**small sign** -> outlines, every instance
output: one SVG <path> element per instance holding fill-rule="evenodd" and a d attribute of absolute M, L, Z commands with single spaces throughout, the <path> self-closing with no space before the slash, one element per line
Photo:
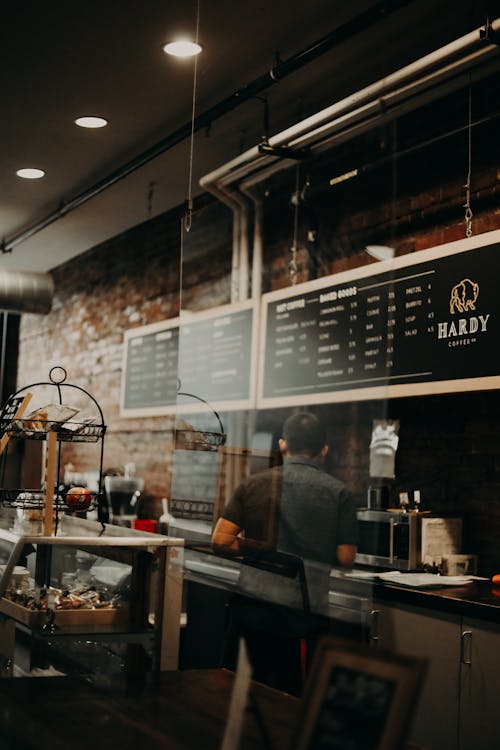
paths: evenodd
<path fill-rule="evenodd" d="M 297 727 L 291 750 L 399 750 L 403 745 L 405 735 L 410 723 L 410 712 L 415 703 L 423 674 L 425 663 L 421 660 L 385 652 L 374 654 L 368 647 L 324 636 L 318 646 L 301 705 Z"/>

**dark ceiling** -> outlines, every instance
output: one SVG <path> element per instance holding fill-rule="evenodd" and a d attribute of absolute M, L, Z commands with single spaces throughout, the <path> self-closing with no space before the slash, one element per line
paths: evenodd
<path fill-rule="evenodd" d="M 3 5 L 0 35 L 2 113 L 0 124 L 0 239 L 11 252 L 0 255 L 0 268 L 45 271 L 140 222 L 184 202 L 188 191 L 189 138 L 184 138 L 156 158 L 149 158 L 152 147 L 191 123 L 194 60 L 180 61 L 165 56 L 161 45 L 181 30 L 194 37 L 197 2 L 184 0 L 105 0 L 23 0 Z M 345 40 L 291 74 L 259 93 L 268 99 L 270 135 L 483 24 L 493 3 L 449 0 L 412 0 L 391 11 L 394 1 L 387 0 L 387 13 L 367 29 L 359 21 Z M 199 37 L 204 49 L 197 62 L 196 113 L 200 115 L 267 73 L 278 60 L 286 61 L 380 3 L 375 0 L 311 0 L 307 2 L 254 0 L 253 4 L 224 0 L 200 0 Z M 253 96 L 197 132 L 194 143 L 193 184 L 197 194 L 199 177 L 260 142 L 264 131 L 264 103 Z M 56 212 L 79 196 L 87 196 L 96 186 L 146 152 L 143 166 L 43 228 L 28 237 L 30 229 L 55 216 Z M 110 120 L 107 129 L 86 131 L 72 124 L 76 116 L 98 114 Z M 47 174 L 42 180 L 21 180 L 15 171 L 24 165 L 43 168 Z"/>

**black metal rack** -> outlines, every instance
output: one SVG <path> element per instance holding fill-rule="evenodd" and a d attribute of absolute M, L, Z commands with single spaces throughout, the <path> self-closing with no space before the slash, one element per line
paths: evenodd
<path fill-rule="evenodd" d="M 90 492 L 90 504 L 85 510 L 97 508 L 99 521 L 104 524 L 108 519 L 108 510 L 103 485 L 103 465 L 104 437 L 106 430 L 102 409 L 94 397 L 86 390 L 80 386 L 66 382 L 67 372 L 62 366 L 54 366 L 49 373 L 49 380 L 28 384 L 10 396 L 4 407 L 0 416 L 0 434 L 16 439 L 31 440 L 47 440 L 48 432 L 55 432 L 57 436 L 57 454 L 56 485 L 54 495 L 54 504 L 57 528 L 58 513 L 76 509 L 67 505 L 67 496 L 71 491 L 61 486 L 60 479 L 62 443 L 100 443 L 99 453 L 98 492 Z M 43 387 L 55 388 L 56 397 L 55 402 L 62 406 L 68 401 L 62 397 L 74 392 L 82 393 L 93 406 L 96 412 L 95 421 L 87 422 L 68 420 L 62 423 L 52 420 L 36 419 L 12 419 L 12 406 L 23 394 L 36 392 L 36 389 Z M 8 458 L 8 444 L 1 457 L 0 470 L 0 504 L 36 510 L 44 508 L 44 489 L 4 489 L 5 471 Z"/>

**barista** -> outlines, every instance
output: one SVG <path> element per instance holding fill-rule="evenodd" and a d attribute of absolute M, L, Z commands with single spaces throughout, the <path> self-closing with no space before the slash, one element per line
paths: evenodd
<path fill-rule="evenodd" d="M 250 547 L 274 548 L 281 552 L 331 565 L 351 566 L 355 558 L 357 539 L 357 524 L 355 504 L 344 483 L 323 471 L 320 462 L 328 450 L 325 430 L 317 418 L 310 413 L 297 413 L 286 420 L 279 446 L 284 459 L 283 465 L 255 475 L 244 481 L 236 490 L 217 523 L 212 538 L 215 551 L 243 552 Z M 246 600 L 238 596 L 231 605 L 232 635 L 245 636 L 255 679 L 269 683 L 278 688 L 299 694 L 301 689 L 300 658 L 300 642 L 309 638 L 310 645 L 326 624 L 308 613 L 295 612 L 284 607 Z"/>

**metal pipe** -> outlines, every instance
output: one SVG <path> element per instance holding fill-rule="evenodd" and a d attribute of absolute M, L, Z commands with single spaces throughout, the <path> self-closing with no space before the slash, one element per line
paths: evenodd
<path fill-rule="evenodd" d="M 268 71 L 196 117 L 193 122 L 185 123 L 166 137 L 106 176 L 68 201 L 61 201 L 59 208 L 51 212 L 35 223 L 2 242 L 2 251 L 9 251 L 59 219 L 76 209 L 164 153 L 196 132 L 207 127 L 221 117 L 237 108 L 242 104 L 303 67 L 348 39 L 387 17 L 392 13 L 409 4 L 410 0 L 386 0 L 377 4 L 345 23 L 308 47 L 284 61 L 280 61 Z"/>
<path fill-rule="evenodd" d="M 232 303 L 239 300 L 240 273 L 240 245 L 241 233 L 240 210 L 239 204 L 225 189 L 212 185 L 208 185 L 207 190 L 231 210 L 233 215 L 232 252 L 230 300 Z"/>
<path fill-rule="evenodd" d="M 263 200 L 259 191 L 251 186 L 241 182 L 239 186 L 240 190 L 251 199 L 254 207 L 253 245 L 252 252 L 252 275 L 251 298 L 254 300 L 259 300 L 262 292 L 263 243 Z"/>
<path fill-rule="evenodd" d="M 249 207 L 245 198 L 239 193 L 230 189 L 225 186 L 218 186 L 223 192 L 229 200 L 234 201 L 238 208 L 239 222 L 239 262 L 238 287 L 237 300 L 242 301 L 248 299 L 249 273 Z"/>
<path fill-rule="evenodd" d="M 20 271 L 14 271 L 0 270 L 0 310 L 15 312 L 41 313 L 45 314 L 50 311 L 54 292 L 54 282 L 50 274 Z"/>
<path fill-rule="evenodd" d="M 340 123 L 346 124 L 348 120 L 371 109 L 379 116 L 381 112 L 380 104 L 393 94 L 397 86 L 409 96 L 409 90 L 416 91 L 425 86 L 435 86 L 442 76 L 449 78 L 455 73 L 462 72 L 487 61 L 498 54 L 498 46 L 483 39 L 481 35 L 482 29 L 476 29 L 466 35 L 410 64 L 328 107 L 270 138 L 269 145 L 273 147 L 287 146 L 292 147 L 305 146 L 313 137 L 317 137 L 336 127 Z M 250 167 L 254 171 L 274 162 L 280 170 L 282 166 L 276 157 L 260 154 L 258 147 L 253 147 L 224 165 L 201 178 L 200 185 L 205 188 L 210 184 L 216 182 L 230 183 L 248 176 Z M 494 33 L 500 32 L 500 19 L 496 19 L 490 26 Z M 464 58 L 464 52 L 473 53 Z M 450 60 L 455 62 L 446 65 Z"/>

